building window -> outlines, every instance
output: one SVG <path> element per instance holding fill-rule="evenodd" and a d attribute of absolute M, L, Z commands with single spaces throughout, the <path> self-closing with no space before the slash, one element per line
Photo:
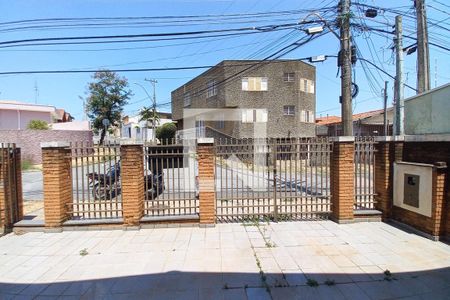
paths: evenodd
<path fill-rule="evenodd" d="M 315 120 L 313 111 L 306 110 L 302 110 L 300 114 L 300 122 L 311 123 L 315 123 Z"/>
<path fill-rule="evenodd" d="M 218 120 L 220 121 L 215 121 L 217 122 L 216 124 L 216 128 L 221 129 L 223 129 L 225 127 L 224 120 Z"/>
<path fill-rule="evenodd" d="M 287 73 L 284 73 L 283 76 L 283 81 L 286 82 L 294 82 L 295 80 L 295 73 L 291 72 Z"/>
<path fill-rule="evenodd" d="M 242 78 L 242 90 L 245 91 L 267 91 L 268 89 L 268 78 L 266 77 L 246 77 Z"/>
<path fill-rule="evenodd" d="M 256 109 L 258 110 L 252 109 L 246 109 L 242 111 L 242 122 L 245 123 L 256 123 L 254 122 L 262 123 L 266 123 L 268 118 L 267 111 L 262 109 Z"/>
<path fill-rule="evenodd" d="M 214 80 L 209 80 L 207 84 L 207 98 L 217 95 L 217 88 L 216 81 Z"/>
<path fill-rule="evenodd" d="M 309 79 L 301 78 L 299 82 L 300 84 L 300 89 L 302 92 L 309 93 L 314 93 L 314 83 L 313 81 Z"/>
<path fill-rule="evenodd" d="M 184 95 L 184 107 L 190 106 L 191 104 L 191 96 L 190 92 L 186 92 Z"/>
<path fill-rule="evenodd" d="M 283 107 L 283 113 L 284 115 L 293 116 L 295 115 L 295 106 L 291 105 L 288 105 Z"/>

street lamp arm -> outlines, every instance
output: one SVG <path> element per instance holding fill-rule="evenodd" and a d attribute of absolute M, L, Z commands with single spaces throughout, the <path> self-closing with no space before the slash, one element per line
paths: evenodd
<path fill-rule="evenodd" d="M 338 40 L 340 40 L 340 36 L 330 27 L 328 23 L 319 13 L 313 12 L 311 13 L 310 13 L 305 17 L 304 17 L 302 21 L 298 22 L 300 23 L 304 22 L 310 16 L 315 16 L 320 19 L 320 20 L 333 34 Z"/>
<path fill-rule="evenodd" d="M 149 95 L 147 91 L 144 87 L 143 85 L 142 87 L 142 85 L 138 83 L 133 83 L 139 86 L 143 89 L 147 96 L 150 100 L 152 99 L 150 95 Z"/>

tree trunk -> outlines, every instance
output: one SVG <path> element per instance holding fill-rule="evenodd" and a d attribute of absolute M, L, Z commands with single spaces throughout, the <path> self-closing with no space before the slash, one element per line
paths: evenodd
<path fill-rule="evenodd" d="M 107 129 L 103 128 L 101 134 L 99 144 L 102 145 L 103 145 L 104 140 L 106 135 L 106 130 Z"/>

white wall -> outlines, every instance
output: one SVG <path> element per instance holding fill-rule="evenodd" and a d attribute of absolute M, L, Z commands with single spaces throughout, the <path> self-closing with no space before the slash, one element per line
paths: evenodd
<path fill-rule="evenodd" d="M 422 134 L 437 134 L 450 133 L 450 84 L 447 84 L 416 96 L 405 100 L 405 134 L 409 135 Z"/>
<path fill-rule="evenodd" d="M 90 125 L 89 121 L 71 121 L 73 122 L 56 123 L 52 123 L 51 125 L 51 129 L 54 130 L 64 130 L 75 131 L 86 130 L 90 130 Z"/>

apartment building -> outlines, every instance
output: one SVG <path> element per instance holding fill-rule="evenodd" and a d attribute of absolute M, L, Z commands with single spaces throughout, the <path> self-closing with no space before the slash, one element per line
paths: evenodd
<path fill-rule="evenodd" d="M 245 60 L 227 60 L 222 62 L 181 86 L 172 92 L 172 106 L 173 120 L 177 122 L 178 130 L 186 131 L 195 129 L 197 133 L 203 127 L 237 138 L 251 138 L 263 135 L 273 138 L 315 136 L 315 67 L 306 63 L 296 60 L 279 60 L 267 61 Z M 203 131 L 199 132 L 210 132 L 210 130 Z"/>

